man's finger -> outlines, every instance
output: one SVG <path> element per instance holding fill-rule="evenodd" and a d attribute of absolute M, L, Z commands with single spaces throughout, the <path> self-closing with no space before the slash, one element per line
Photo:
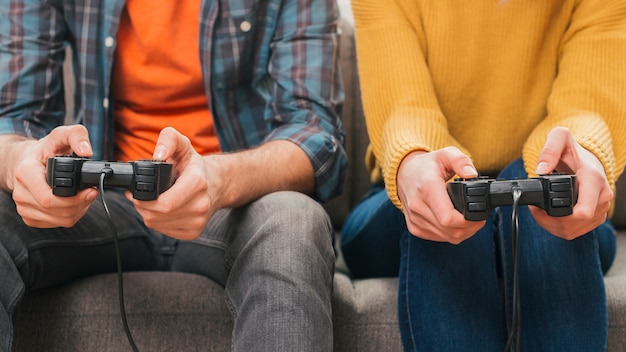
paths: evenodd
<path fill-rule="evenodd" d="M 188 138 L 172 127 L 166 127 L 161 131 L 152 157 L 156 160 L 167 160 L 173 156 L 171 155 L 182 153 L 187 153 L 191 144 Z"/>
<path fill-rule="evenodd" d="M 48 146 L 53 149 L 45 154 L 49 155 L 68 154 L 72 152 L 76 153 L 79 157 L 91 157 L 93 153 L 87 129 L 82 125 L 73 125 L 69 126 L 62 126 L 54 129 L 46 138 L 52 142 Z M 67 151 L 68 145 L 71 150 Z"/>

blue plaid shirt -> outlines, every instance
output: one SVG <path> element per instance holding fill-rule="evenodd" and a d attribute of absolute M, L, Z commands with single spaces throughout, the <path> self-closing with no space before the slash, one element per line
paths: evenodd
<path fill-rule="evenodd" d="M 327 201 L 341 192 L 347 161 L 343 147 L 344 133 L 335 108 L 341 102 L 342 94 L 337 63 L 338 38 L 337 34 L 338 12 L 335 0 L 202 0 L 200 17 L 200 55 L 205 89 L 222 150 L 226 152 L 250 148 L 271 140 L 288 140 L 300 146 L 310 158 L 316 177 L 316 198 Z M 0 0 L 0 134 L 16 134 L 39 139 L 64 122 L 65 108 L 62 66 L 68 44 L 72 49 L 76 88 L 73 122 L 85 124 L 89 132 L 95 159 L 109 159 L 113 156 L 114 119 L 110 99 L 111 76 L 118 25 L 125 0 Z"/>

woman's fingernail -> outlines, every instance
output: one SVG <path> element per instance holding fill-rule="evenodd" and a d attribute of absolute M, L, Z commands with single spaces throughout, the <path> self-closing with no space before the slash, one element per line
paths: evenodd
<path fill-rule="evenodd" d="M 468 166 L 467 166 L 463 168 L 464 175 L 465 174 L 467 176 L 477 175 L 478 174 L 474 167 Z"/>
<path fill-rule="evenodd" d="M 536 171 L 535 171 L 538 175 L 545 174 L 546 174 L 548 170 L 548 163 L 546 162 L 541 162 L 537 164 Z"/>

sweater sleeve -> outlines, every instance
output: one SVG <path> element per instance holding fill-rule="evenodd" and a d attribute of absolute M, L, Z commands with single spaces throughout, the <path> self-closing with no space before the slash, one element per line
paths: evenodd
<path fill-rule="evenodd" d="M 400 209 L 401 205 L 397 193 L 396 174 L 401 162 L 406 155 L 415 150 L 433 151 L 448 146 L 456 146 L 467 153 L 450 135 L 447 122 L 438 104 L 430 74 L 426 63 L 424 37 L 419 20 L 419 8 L 412 2 L 369 0 L 353 0 L 352 6 L 355 18 L 355 24 L 358 64 L 363 104 L 371 147 L 377 163 L 381 168 L 386 188 L 392 202 Z M 411 13 L 410 20 L 405 14 Z"/>
<path fill-rule="evenodd" d="M 615 189 L 615 182 L 623 170 L 626 159 L 626 2 L 619 0 L 583 0 L 578 5 L 572 15 L 569 27 L 562 38 L 558 70 L 548 102 L 546 119 L 534 129 L 523 148 L 523 157 L 529 174 L 533 175 L 539 154 L 545 143 L 547 135 L 554 127 L 561 126 L 569 129 L 578 143 L 596 155 L 603 165 L 610 185 Z"/>

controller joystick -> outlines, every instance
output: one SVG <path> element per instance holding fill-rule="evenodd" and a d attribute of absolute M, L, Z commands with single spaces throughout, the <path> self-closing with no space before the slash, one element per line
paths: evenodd
<path fill-rule="evenodd" d="M 464 215 L 465 219 L 475 221 L 485 220 L 488 216 L 490 211 L 499 206 L 513 205 L 513 192 L 516 188 L 522 191 L 518 205 L 534 205 L 546 211 L 549 215 L 557 217 L 570 215 L 577 200 L 577 187 L 575 175 L 551 174 L 527 179 L 507 180 L 498 180 L 482 177 L 467 179 L 456 179 L 447 185 L 448 192 L 455 208 Z"/>
<path fill-rule="evenodd" d="M 126 162 L 95 161 L 90 159 L 68 156 L 56 156 L 48 159 L 47 168 L 47 182 L 52 188 L 53 194 L 64 197 L 68 197 L 76 195 L 78 191 L 90 187 L 99 186 L 101 174 L 105 171 L 106 175 L 103 183 L 105 187 L 127 188 L 132 193 L 134 198 L 140 200 L 156 200 L 158 195 L 167 190 L 174 183 L 171 177 L 173 164 L 155 160 L 145 160 Z"/>

